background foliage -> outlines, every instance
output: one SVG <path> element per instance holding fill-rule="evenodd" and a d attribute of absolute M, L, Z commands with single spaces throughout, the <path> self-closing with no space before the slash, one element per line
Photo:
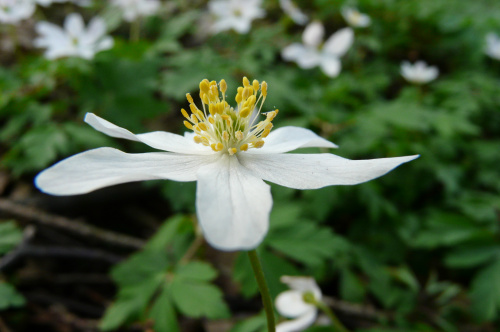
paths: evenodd
<path fill-rule="evenodd" d="M 40 9 L 40 14 L 60 23 L 65 14 L 78 9 L 87 17 L 100 13 L 108 22 L 116 44 L 113 49 L 98 54 L 93 61 L 71 58 L 49 61 L 28 43 L 2 51 L 0 75 L 0 188 L 3 202 L 16 202 L 69 218 L 82 219 L 105 230 L 149 240 L 142 249 L 122 248 L 43 223 L 1 206 L 0 249 L 4 261 L 15 248 L 25 248 L 15 261 L 0 265 L 0 321 L 17 331 L 58 330 L 56 326 L 69 326 L 79 331 L 87 328 L 142 330 L 154 325 L 158 331 L 229 329 L 238 332 L 254 332 L 264 327 L 255 281 L 245 254 L 220 254 L 202 243 L 193 222 L 195 186 L 190 183 L 160 182 L 127 185 L 73 198 L 51 198 L 38 193 L 31 183 L 36 173 L 69 155 L 100 146 L 113 146 L 129 152 L 145 152 L 144 146 L 105 137 L 82 122 L 85 112 L 93 112 L 136 133 L 159 130 L 183 132 L 180 108 L 186 106 L 185 93 L 195 94 L 201 79 L 228 81 L 228 96 L 234 96 L 242 76 L 269 82 L 269 94 L 265 107 L 281 109 L 276 126 L 297 125 L 307 127 L 341 146 L 335 153 L 352 160 L 418 154 L 422 157 L 375 181 L 352 187 L 333 187 L 301 192 L 272 185 L 274 203 L 269 234 L 259 249 L 273 297 L 286 288 L 278 281 L 281 275 L 312 275 L 317 279 L 330 304 L 349 328 L 358 331 L 494 331 L 500 315 L 500 63 L 484 55 L 485 35 L 491 31 L 500 32 L 500 5 L 497 1 L 417 0 L 295 1 L 312 18 L 325 23 L 327 35 L 347 25 L 340 15 L 341 5 L 355 5 L 373 18 L 371 27 L 355 30 L 355 43 L 343 59 L 343 70 L 338 78 L 328 78 L 318 69 L 304 70 L 281 59 L 280 49 L 299 39 L 303 29 L 283 13 L 276 1 L 264 1 L 267 17 L 253 22 L 251 31 L 244 36 L 231 31 L 208 36 L 204 25 L 208 14 L 205 1 L 165 1 L 163 11 L 143 22 L 141 41 L 128 40 L 128 25 L 101 4 L 85 9 L 64 4 Z M 399 75 L 401 61 L 421 59 L 440 68 L 439 78 L 426 86 L 412 86 Z M 22 230 L 33 223 L 38 228 L 28 247 L 22 240 Z M 31 33 L 33 21 L 15 27 L 14 33 Z M 14 38 L 8 26 L 1 26 L 3 42 Z M 93 296 L 81 294 L 91 288 Z M 193 242 L 196 250 L 188 251 Z"/>

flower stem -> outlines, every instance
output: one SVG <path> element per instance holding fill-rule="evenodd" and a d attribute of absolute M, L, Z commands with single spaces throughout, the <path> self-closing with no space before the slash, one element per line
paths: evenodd
<path fill-rule="evenodd" d="M 140 37 L 140 35 L 141 23 L 139 18 L 136 18 L 130 25 L 130 40 L 131 42 L 135 42 L 139 41 Z"/>
<path fill-rule="evenodd" d="M 316 301 L 318 302 L 315 302 L 316 307 L 323 311 L 330 319 L 334 328 L 336 332 L 349 332 L 345 326 L 344 326 L 336 316 L 332 310 L 324 303 L 320 301 Z"/>
<path fill-rule="evenodd" d="M 268 287 L 266 282 L 262 267 L 256 250 L 248 251 L 248 256 L 250 260 L 254 273 L 261 295 L 264 308 L 266 315 L 267 320 L 268 332 L 275 332 L 275 322 L 274 311 L 272 302 Z"/>

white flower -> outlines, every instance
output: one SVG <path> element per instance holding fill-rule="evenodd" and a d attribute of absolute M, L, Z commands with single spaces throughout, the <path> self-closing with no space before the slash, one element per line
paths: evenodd
<path fill-rule="evenodd" d="M 53 3 L 61 3 L 69 1 L 67 0 L 34 0 L 34 2 L 38 3 L 40 5 L 44 6 L 48 6 L 52 4 Z"/>
<path fill-rule="evenodd" d="M 354 27 L 366 27 L 370 25 L 371 23 L 371 18 L 367 15 L 360 12 L 357 9 L 349 7 L 343 7 L 341 11 L 341 13 L 345 20 L 348 24 Z"/>
<path fill-rule="evenodd" d="M 218 32 L 232 29 L 241 34 L 248 33 L 251 27 L 251 22 L 255 19 L 264 17 L 265 12 L 261 7 L 262 0 L 212 0 L 208 3 L 209 11 L 215 16 L 216 22 L 213 24 L 212 29 L 214 33 L 218 33 Z"/>
<path fill-rule="evenodd" d="M 276 332 L 295 332 L 304 330 L 315 322 L 318 309 L 315 305 L 308 303 L 304 300 L 304 296 L 310 296 L 316 301 L 321 301 L 322 295 L 321 291 L 313 278 L 307 277 L 282 276 L 280 280 L 292 289 L 281 293 L 280 293 L 276 299 L 275 304 L 277 311 L 283 316 L 295 319 L 279 323 L 276 327 Z"/>
<path fill-rule="evenodd" d="M 115 6 L 119 7 L 123 11 L 124 19 L 129 22 L 135 21 L 139 17 L 150 16 L 155 14 L 159 8 L 160 4 L 159 0 L 112 0 L 111 3 Z"/>
<path fill-rule="evenodd" d="M 113 47 L 113 39 L 106 35 L 106 27 L 103 19 L 95 16 L 89 23 L 88 28 L 85 28 L 83 19 L 80 14 L 73 13 L 67 16 L 64 23 L 64 29 L 48 22 L 40 22 L 36 24 L 36 32 L 40 35 L 34 42 L 34 46 L 42 48 L 46 48 L 45 57 L 48 59 L 53 59 L 70 56 L 80 57 L 86 59 L 91 59 L 99 52 Z"/>
<path fill-rule="evenodd" d="M 293 2 L 292 0 L 280 0 L 279 2 L 282 9 L 285 13 L 291 17 L 294 22 L 300 25 L 303 25 L 307 23 L 309 19 L 308 18 Z"/>
<path fill-rule="evenodd" d="M 494 59 L 499 60 L 500 60 L 500 38 L 494 33 L 489 33 L 486 37 L 487 46 L 485 51 L 487 55 Z"/>
<path fill-rule="evenodd" d="M 0 0 L 0 23 L 15 24 L 19 22 L 32 16 L 34 12 L 36 7 L 32 0 Z"/>
<path fill-rule="evenodd" d="M 160 131 L 136 135 L 88 112 L 84 120 L 97 130 L 110 136 L 142 142 L 158 150 L 169 151 L 138 154 L 128 154 L 112 148 L 100 148 L 81 153 L 61 161 L 38 175 L 35 181 L 41 191 L 55 195 L 70 195 L 83 194 L 104 187 L 127 182 L 157 179 L 167 179 L 177 181 L 197 181 L 196 206 L 198 219 L 206 239 L 213 247 L 223 250 L 248 250 L 256 248 L 267 232 L 272 201 L 270 186 L 262 180 L 297 189 L 314 189 L 332 185 L 351 185 L 365 182 L 385 174 L 401 164 L 419 157 L 412 156 L 366 160 L 350 160 L 331 154 L 286 154 L 286 152 L 305 147 L 335 148 L 336 145 L 318 136 L 310 130 L 297 127 L 283 127 L 271 132 L 273 119 L 278 114 L 278 110 L 265 113 L 265 118 L 259 122 L 260 111 L 267 95 L 267 83 L 254 80 L 252 84 L 244 77 L 244 87 L 239 87 L 236 99 L 238 105 L 235 110 L 225 101 L 226 83 L 204 80 L 200 84 L 200 95 L 203 101 L 202 111 L 195 105 L 191 95 L 186 94 L 190 105 L 191 114 L 182 109 L 185 127 L 194 131 L 183 136 Z"/>
<path fill-rule="evenodd" d="M 321 43 L 324 35 L 324 28 L 322 24 L 318 22 L 312 22 L 306 28 L 303 33 L 302 38 L 303 44 L 297 43 L 292 44 L 286 47 L 282 51 L 282 57 L 288 61 L 295 61 L 302 69 L 309 69 L 319 65 L 322 69 L 324 73 L 330 77 L 334 77 L 338 76 L 341 70 L 341 66 L 340 57 L 346 53 L 353 43 L 354 34 L 352 28 L 344 28 L 331 35 L 321 47 Z"/>
<path fill-rule="evenodd" d="M 401 75 L 408 81 L 412 83 L 419 84 L 423 84 L 427 83 L 436 79 L 439 73 L 438 67 L 433 66 L 429 66 L 423 61 L 418 61 L 413 65 L 407 61 L 404 61 L 401 66 Z"/>

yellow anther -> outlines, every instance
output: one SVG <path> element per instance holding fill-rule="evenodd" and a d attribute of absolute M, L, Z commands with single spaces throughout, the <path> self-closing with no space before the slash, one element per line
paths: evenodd
<path fill-rule="evenodd" d="M 199 136 L 194 136 L 194 138 L 193 138 L 195 143 L 198 144 L 202 142 L 202 138 Z"/>
<path fill-rule="evenodd" d="M 278 111 L 280 110 L 276 109 L 274 111 L 276 115 L 280 112 Z"/>
<path fill-rule="evenodd" d="M 257 80 L 253 80 L 252 84 L 254 91 L 258 91 L 260 87 L 259 82 Z"/>
<path fill-rule="evenodd" d="M 220 102 L 222 103 L 218 103 L 217 106 L 217 112 L 218 114 L 222 114 L 225 109 L 225 102 Z"/>
<path fill-rule="evenodd" d="M 253 108 L 254 105 L 256 101 L 256 99 L 255 95 L 250 95 L 244 104 L 244 106 L 249 106 L 247 107 Z"/>
<path fill-rule="evenodd" d="M 253 143 L 253 146 L 256 148 L 262 148 L 263 144 L 264 146 L 264 142 L 263 140 L 259 140 L 259 141 Z"/>
<path fill-rule="evenodd" d="M 209 103 L 209 101 L 208 94 L 204 94 L 202 99 L 203 103 L 208 105 Z"/>
<path fill-rule="evenodd" d="M 227 90 L 227 84 L 225 80 L 223 79 L 222 79 L 219 84 L 220 90 L 222 93 L 223 95 Z"/>
<path fill-rule="evenodd" d="M 230 119 L 230 115 L 229 117 L 227 114 L 223 114 L 221 115 L 222 119 L 226 120 Z"/>
<path fill-rule="evenodd" d="M 193 127 L 191 123 L 187 121 L 183 121 L 184 124 L 188 129 L 193 130 Z"/>
<path fill-rule="evenodd" d="M 186 96 L 187 99 L 190 104 L 194 103 L 193 99 L 190 94 L 191 93 L 187 93 Z"/>
<path fill-rule="evenodd" d="M 244 143 L 246 144 L 242 144 L 240 147 L 240 150 L 243 151 L 247 151 L 248 149 L 248 144 Z"/>
<path fill-rule="evenodd" d="M 235 99 L 238 104 L 241 103 L 242 99 L 243 101 L 242 95 L 241 93 L 237 93 L 237 94 L 235 98 Z"/>
<path fill-rule="evenodd" d="M 213 114 L 217 113 L 217 105 L 212 103 L 210 104 L 209 105 L 209 112 L 211 115 L 215 115 Z"/>
<path fill-rule="evenodd" d="M 237 153 L 237 149 L 235 148 L 230 148 L 229 147 L 228 152 L 230 155 L 235 155 L 233 154 Z"/>
<path fill-rule="evenodd" d="M 249 116 L 251 111 L 252 110 L 248 107 L 244 107 L 239 113 L 240 117 L 245 118 Z"/>
<path fill-rule="evenodd" d="M 207 79 L 203 79 L 205 80 L 201 81 L 199 87 L 201 92 L 206 93 L 204 94 L 208 93 L 209 89 L 209 83 Z"/>
<path fill-rule="evenodd" d="M 215 124 L 215 121 L 213 117 L 211 116 L 209 116 L 208 119 L 209 123 L 213 124 L 211 125 Z"/>
<path fill-rule="evenodd" d="M 232 120 L 231 119 L 227 119 L 226 122 L 226 124 L 229 128 L 232 124 Z"/>
<path fill-rule="evenodd" d="M 207 131 L 208 130 L 208 126 L 203 122 L 199 122 L 201 123 L 198 123 L 198 127 L 203 131 Z"/>
<path fill-rule="evenodd" d="M 262 138 L 265 138 L 269 135 L 270 131 L 271 130 L 267 130 L 267 129 L 263 131 L 261 135 Z"/>
<path fill-rule="evenodd" d="M 210 145 L 213 151 L 217 152 L 216 145 L 217 144 L 213 143 Z"/>
<path fill-rule="evenodd" d="M 272 121 L 275 117 L 278 114 L 274 111 L 272 111 L 266 114 L 268 115 L 266 116 L 267 120 Z"/>
<path fill-rule="evenodd" d="M 267 84 L 264 80 L 261 85 L 261 92 L 264 97 L 268 96 L 267 95 Z"/>
<path fill-rule="evenodd" d="M 201 137 L 201 143 L 206 146 L 209 146 L 210 144 L 207 138 L 205 137 Z"/>
<path fill-rule="evenodd" d="M 197 113 L 197 108 L 195 104 L 193 103 L 192 102 L 189 106 L 192 113 L 195 114 Z"/>
<path fill-rule="evenodd" d="M 215 80 L 211 80 L 213 81 L 210 81 L 210 86 L 217 86 L 217 84 Z"/>
<path fill-rule="evenodd" d="M 241 131 L 237 131 L 235 134 L 235 136 L 238 140 L 242 140 L 244 137 L 243 133 Z"/>
<path fill-rule="evenodd" d="M 224 131 L 222 135 L 222 137 L 224 141 L 228 141 L 229 139 L 229 135 L 227 131 Z"/>
<path fill-rule="evenodd" d="M 191 121 L 196 124 L 199 122 L 197 116 L 196 118 L 195 114 L 192 114 L 191 117 Z"/>
<path fill-rule="evenodd" d="M 265 128 L 265 130 L 269 130 L 269 131 L 273 128 L 273 124 L 272 123 L 268 123 Z"/>
<path fill-rule="evenodd" d="M 182 115 L 187 119 L 190 120 L 190 118 L 186 110 L 182 108 L 181 111 Z"/>
<path fill-rule="evenodd" d="M 197 124 L 193 126 L 193 131 L 194 131 L 199 134 L 201 134 L 201 131 L 198 125 L 199 124 Z"/>
<path fill-rule="evenodd" d="M 250 85 L 250 83 L 247 77 L 243 77 L 243 83 L 244 87 L 249 87 Z"/>
<path fill-rule="evenodd" d="M 220 142 L 216 144 L 216 147 L 217 151 L 221 151 L 224 147 L 222 143 L 221 144 Z"/>
<path fill-rule="evenodd" d="M 243 90 L 242 95 L 243 100 L 245 100 L 252 94 L 251 89 L 253 88 L 247 87 Z"/>

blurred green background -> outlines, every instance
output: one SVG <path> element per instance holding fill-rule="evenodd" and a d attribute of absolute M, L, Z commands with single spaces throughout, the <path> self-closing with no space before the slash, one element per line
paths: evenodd
<path fill-rule="evenodd" d="M 245 255 L 218 253 L 203 243 L 188 265 L 201 278 L 192 282 L 181 278 L 186 272 L 176 265 L 194 238 L 193 224 L 195 184 L 161 181 L 126 185 L 72 198 L 52 198 L 38 192 L 31 181 L 39 171 L 72 154 L 102 146 L 112 146 L 128 152 L 146 152 L 149 148 L 140 144 L 106 137 L 82 122 L 86 112 L 92 112 L 135 133 L 159 130 L 183 133 L 181 108 L 187 108 L 186 93 L 198 96 L 198 83 L 203 79 L 228 81 L 228 98 L 232 101 L 243 76 L 269 83 L 265 110 L 280 109 L 275 126 L 295 125 L 306 127 L 339 145 L 334 153 L 353 160 L 420 154 L 420 158 L 379 179 L 353 187 L 335 186 L 312 191 L 299 191 L 272 185 L 274 201 L 270 231 L 259 251 L 273 296 L 286 288 L 278 281 L 281 275 L 313 275 L 339 317 L 351 331 L 497 331 L 500 306 L 500 62 L 485 55 L 487 33 L 500 33 L 500 1 L 491 0 L 462 1 L 458 0 L 296 0 L 295 4 L 311 19 L 324 23 L 327 37 L 347 24 L 341 15 L 342 6 L 354 6 L 371 17 L 371 26 L 354 29 L 354 44 L 342 59 L 342 73 L 331 79 L 318 68 L 304 69 L 281 58 L 281 49 L 300 40 L 303 28 L 285 14 L 277 1 L 264 0 L 265 17 L 254 21 L 247 35 L 225 30 L 217 34 L 206 33 L 210 18 L 206 1 L 164 1 L 155 15 L 140 20 L 140 40 L 130 40 L 130 24 L 122 20 L 116 8 L 103 1 L 84 8 L 66 2 L 38 8 L 32 17 L 17 24 L 0 24 L 0 195 L 0 267 L 0 331 L 59 331 L 91 331 L 96 330 L 147 331 L 155 321 L 157 331 L 258 331 L 264 327 L 256 285 Z M 98 53 L 94 59 L 66 58 L 48 61 L 32 43 L 36 21 L 45 20 L 61 25 L 67 13 L 80 12 L 87 21 L 96 14 L 103 17 L 114 40 L 114 48 Z M 144 240 L 156 235 L 143 250 L 128 259 L 141 245 L 120 247 L 40 220 L 40 213 L 80 220 L 104 230 Z M 439 78 L 427 84 L 411 85 L 400 74 L 401 62 L 423 60 L 439 69 Z M 32 248 L 17 255 L 14 262 L 4 262 L 17 248 Z M 14 208 L 37 209 L 30 217 Z M 29 225 L 36 227 L 35 236 L 26 235 Z M 312 327 L 309 331 L 326 330 L 331 327 Z"/>

